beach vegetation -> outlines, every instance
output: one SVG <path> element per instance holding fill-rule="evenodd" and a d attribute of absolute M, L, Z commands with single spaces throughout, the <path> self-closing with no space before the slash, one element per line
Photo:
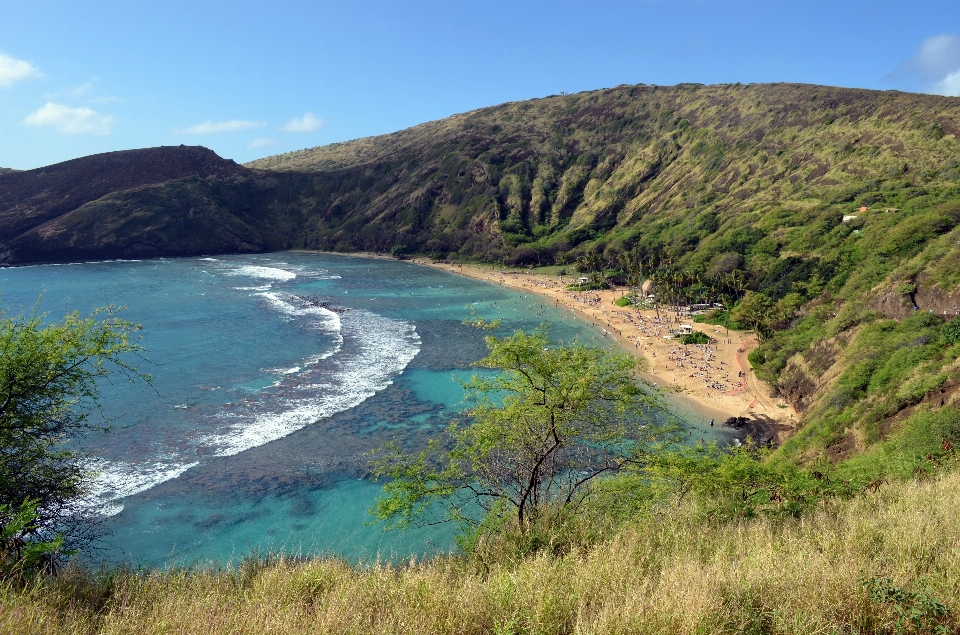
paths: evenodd
<path fill-rule="evenodd" d="M 732 320 L 743 324 L 756 333 L 760 338 L 769 337 L 772 326 L 772 311 L 774 304 L 770 297 L 763 293 L 759 292 L 748 291 L 744 297 L 733 309 L 730 316 Z"/>
<path fill-rule="evenodd" d="M 710 343 L 711 339 L 707 334 L 700 331 L 695 331 L 691 333 L 681 335 L 680 340 L 683 345 L 693 344 L 699 344 L 704 345 Z"/>
<path fill-rule="evenodd" d="M 736 331 L 742 331 L 747 330 L 746 326 L 730 318 L 730 310 L 725 310 L 715 309 L 703 314 L 692 316 L 693 322 L 721 326 Z"/>
<path fill-rule="evenodd" d="M 0 315 L 0 568 L 16 570 L 55 566 L 60 552 L 88 544 L 97 531 L 81 502 L 88 491 L 92 474 L 74 441 L 89 431 L 105 429 L 110 423 L 103 415 L 97 381 L 117 375 L 131 381 L 148 380 L 134 365 L 142 352 L 137 334 L 139 326 L 121 319 L 113 307 L 104 307 L 83 318 L 75 312 L 54 323 L 37 311 L 16 316 Z"/>

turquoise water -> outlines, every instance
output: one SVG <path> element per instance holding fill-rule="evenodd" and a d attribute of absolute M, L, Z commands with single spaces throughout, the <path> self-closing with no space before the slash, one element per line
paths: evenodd
<path fill-rule="evenodd" d="M 455 378 L 470 377 L 470 364 L 487 352 L 480 332 L 461 323 L 473 310 L 484 319 L 503 318 L 505 329 L 530 328 L 549 320 L 553 337 L 609 346 L 599 330 L 534 296 L 403 262 L 301 253 L 35 266 L 0 270 L 0 299 L 8 314 L 31 310 L 42 292 L 42 308 L 55 319 L 74 309 L 84 312 L 106 304 L 126 306 L 123 317 L 142 324 L 148 360 L 140 366 L 155 378 L 150 386 L 105 383 L 102 388 L 113 430 L 89 435 L 81 443 L 97 476 L 92 505 L 107 518 L 106 557 L 148 564 L 229 561 L 252 551 L 282 550 L 300 554 L 333 553 L 355 561 L 428 555 L 453 549 L 451 529 L 439 527 L 387 533 L 369 523 L 367 511 L 380 490 L 369 478 L 367 453 L 391 438 L 412 449 L 446 426 L 464 396 Z M 700 426 L 696 412 L 687 417 Z M 715 432 L 701 427 L 700 437 Z"/>

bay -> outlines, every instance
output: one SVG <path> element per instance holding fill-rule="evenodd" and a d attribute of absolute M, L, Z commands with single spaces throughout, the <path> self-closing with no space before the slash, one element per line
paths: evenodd
<path fill-rule="evenodd" d="M 129 384 L 120 377 L 101 385 L 111 430 L 78 440 L 96 474 L 94 504 L 106 517 L 105 558 L 148 565 L 235 561 L 252 551 L 339 555 L 354 562 L 427 556 L 453 549 L 452 528 L 443 526 L 384 533 L 366 513 L 380 489 L 369 477 L 367 453 L 391 438 L 413 449 L 447 425 L 464 398 L 456 378 L 470 377 L 470 364 L 486 353 L 482 332 L 461 323 L 474 312 L 485 319 L 501 318 L 505 331 L 550 323 L 553 338 L 599 346 L 612 345 L 598 329 L 535 296 L 400 261 L 285 251 L 271 254 L 50 265 L 0 269 L 0 301 L 8 315 L 32 311 L 36 303 L 55 320 L 73 309 L 85 313 L 108 303 L 124 307 L 121 317 L 142 324 L 146 358 L 139 366 L 154 378 L 151 384 Z M 699 435 L 726 442 L 724 431 L 704 427 L 697 412 L 681 412 Z"/>

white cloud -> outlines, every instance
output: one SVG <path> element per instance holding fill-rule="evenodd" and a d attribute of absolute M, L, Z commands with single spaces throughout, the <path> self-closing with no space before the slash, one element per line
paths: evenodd
<path fill-rule="evenodd" d="M 321 119 L 314 116 L 312 112 L 307 112 L 303 117 L 292 119 L 281 127 L 281 130 L 289 132 L 302 133 L 312 132 L 320 128 L 325 122 Z"/>
<path fill-rule="evenodd" d="M 61 133 L 66 135 L 89 134 L 108 135 L 114 121 L 113 117 L 100 114 L 91 109 L 82 107 L 74 108 L 49 102 L 42 107 L 27 116 L 23 121 L 25 125 L 41 127 L 53 127 Z"/>
<path fill-rule="evenodd" d="M 270 146 L 275 144 L 273 139 L 262 137 L 257 137 L 248 143 L 246 147 L 250 149 Z"/>
<path fill-rule="evenodd" d="M 100 104 L 113 103 L 122 101 L 119 97 L 115 96 L 103 96 L 89 99 L 89 103 Z"/>
<path fill-rule="evenodd" d="M 937 83 L 934 89 L 934 93 L 946 96 L 960 96 L 960 69 L 947 75 L 944 79 Z"/>
<path fill-rule="evenodd" d="M 960 95 L 960 36 L 953 34 L 941 34 L 926 38 L 921 44 L 914 57 L 902 63 L 898 68 L 888 75 L 887 79 L 897 83 L 905 82 L 906 84 L 921 88 L 925 92 L 955 96 Z"/>
<path fill-rule="evenodd" d="M 72 97 L 77 97 L 82 96 L 90 92 L 94 87 L 94 82 L 90 81 L 67 91 L 66 90 L 66 94 Z M 94 78 L 95 81 L 98 78 Z"/>
<path fill-rule="evenodd" d="M 227 121 L 214 122 L 208 121 L 185 128 L 177 131 L 182 134 L 196 134 L 200 135 L 213 134 L 230 133 L 245 130 L 260 128 L 267 125 L 266 121 L 231 120 Z"/>
<path fill-rule="evenodd" d="M 960 36 L 952 34 L 943 34 L 925 38 L 916 56 L 909 63 L 916 71 L 928 77 L 940 79 L 949 73 L 960 69 Z"/>
<path fill-rule="evenodd" d="M 31 77 L 40 76 L 40 72 L 38 68 L 33 66 L 27 62 L 0 53 L 0 87 L 5 88 L 10 88 L 19 81 Z"/>

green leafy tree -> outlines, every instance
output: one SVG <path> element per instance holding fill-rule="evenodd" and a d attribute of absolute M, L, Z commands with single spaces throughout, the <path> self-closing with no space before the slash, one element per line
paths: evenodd
<path fill-rule="evenodd" d="M 772 334 L 771 327 L 778 317 L 773 310 L 775 306 L 772 300 L 765 294 L 757 292 L 748 291 L 732 311 L 730 316 L 732 320 L 739 322 L 754 330 L 761 342 Z"/>
<path fill-rule="evenodd" d="M 522 531 L 581 504 L 591 493 L 591 484 L 604 475 L 614 475 L 641 458 L 648 445 L 664 438 L 671 427 L 654 422 L 644 411 L 656 399 L 651 392 L 643 389 L 634 378 L 635 359 L 626 354 L 574 344 L 561 346 L 550 341 L 546 326 L 529 333 L 518 331 L 508 337 L 487 336 L 489 355 L 475 364 L 496 374 L 476 375 L 464 384 L 470 406 L 464 422 L 454 422 L 440 438 L 432 440 L 426 449 L 410 456 L 395 445 L 386 447 L 375 463 L 376 476 L 387 479 L 383 495 L 371 512 L 391 528 L 455 520 L 464 529 L 513 523 Z"/>
<path fill-rule="evenodd" d="M 118 318 L 109 306 L 84 318 L 74 311 L 58 323 L 47 323 L 46 316 L 36 313 L 14 318 L 0 314 L 0 496 L 0 534 L 3 538 L 1 559 L 19 558 L 24 554 L 53 556 L 39 544 L 77 546 L 91 537 L 78 501 L 87 492 L 90 476 L 75 442 L 87 431 L 105 428 L 97 382 L 118 373 L 132 380 L 147 379 L 129 361 L 140 354 L 141 347 L 135 334 L 141 327 Z"/>
<path fill-rule="evenodd" d="M 682 335 L 680 339 L 682 344 L 710 344 L 710 337 L 706 334 L 700 331 L 694 331 L 693 333 Z"/>
<path fill-rule="evenodd" d="M 0 505 L 0 561 L 0 577 L 21 579 L 27 574 L 50 567 L 61 553 L 64 542 L 63 536 L 59 534 L 43 539 L 37 539 L 35 533 L 39 528 L 37 521 L 39 515 L 36 502 L 26 498 L 18 508 L 12 508 L 8 505 Z"/>
<path fill-rule="evenodd" d="M 590 285 L 601 285 L 605 284 L 603 273 L 604 265 L 604 258 L 599 254 L 594 252 L 590 252 L 576 259 L 575 266 L 578 272 L 587 276 L 590 280 Z"/>

